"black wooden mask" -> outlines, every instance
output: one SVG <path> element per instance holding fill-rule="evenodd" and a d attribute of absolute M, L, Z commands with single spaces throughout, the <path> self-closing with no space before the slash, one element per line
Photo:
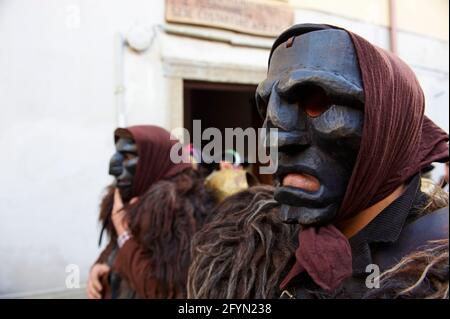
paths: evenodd
<path fill-rule="evenodd" d="M 115 177 L 117 187 L 121 195 L 123 201 L 128 202 L 132 196 L 132 191 L 133 179 L 134 179 L 138 162 L 138 157 L 137 146 L 134 140 L 130 137 L 118 137 L 116 140 L 116 151 L 110 161 L 109 174 Z"/>
<path fill-rule="evenodd" d="M 278 45 L 272 54 L 267 78 L 258 86 L 256 97 L 259 111 L 265 119 L 264 126 L 268 128 L 278 128 L 278 165 L 276 176 L 279 184 L 275 192 L 275 199 L 282 204 L 281 211 L 283 222 L 307 225 L 317 225 L 329 223 L 336 214 L 343 199 L 358 154 L 363 125 L 363 104 L 364 100 L 363 87 L 356 55 L 351 39 L 345 31 L 333 29 L 306 32 L 301 32 Z"/>

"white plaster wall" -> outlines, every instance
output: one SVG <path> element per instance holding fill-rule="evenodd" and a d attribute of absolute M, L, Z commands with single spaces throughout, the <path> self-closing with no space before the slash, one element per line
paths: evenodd
<path fill-rule="evenodd" d="M 97 241 L 98 234 L 97 215 L 102 190 L 110 180 L 107 174 L 107 165 L 113 150 L 112 132 L 116 125 L 113 89 L 113 61 L 114 35 L 116 31 L 126 32 L 133 23 L 161 24 L 163 17 L 163 1 L 126 0 L 2 0 L 0 4 L 0 166 L 2 168 L 0 190 L 0 295 L 65 288 L 66 264 L 80 265 L 81 282 L 85 281 L 90 266 L 98 254 Z M 148 110 L 139 103 L 133 104 L 140 111 L 134 113 L 133 122 L 150 120 L 164 124 L 164 119 L 150 117 L 162 108 L 150 103 Z M 151 87 L 147 86 L 135 92 L 131 87 L 131 93 L 140 94 Z M 79 26 L 72 20 L 79 11 Z"/>

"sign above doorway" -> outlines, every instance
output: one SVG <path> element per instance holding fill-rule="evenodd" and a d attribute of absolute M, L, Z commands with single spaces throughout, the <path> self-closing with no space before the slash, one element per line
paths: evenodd
<path fill-rule="evenodd" d="M 272 4 L 265 2 L 258 2 L 247 0 L 166 0 L 166 21 L 171 22 L 225 29 L 249 34 L 270 37 L 275 37 L 294 23 L 294 13 L 292 8 L 284 4 Z"/>

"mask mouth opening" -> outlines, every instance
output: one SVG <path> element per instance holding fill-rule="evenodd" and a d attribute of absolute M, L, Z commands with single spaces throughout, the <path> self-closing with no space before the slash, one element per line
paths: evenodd
<path fill-rule="evenodd" d="M 290 173 L 283 176 L 281 180 L 281 185 L 285 187 L 291 187 L 303 190 L 309 193 L 315 193 L 319 191 L 321 184 L 317 178 L 309 174 L 301 172 L 297 172 L 295 173 Z"/>

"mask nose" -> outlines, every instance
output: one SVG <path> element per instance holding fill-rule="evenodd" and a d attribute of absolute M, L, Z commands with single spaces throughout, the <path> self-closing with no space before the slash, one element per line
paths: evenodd
<path fill-rule="evenodd" d="M 116 178 L 120 176 L 122 174 L 123 170 L 123 166 L 122 164 L 124 159 L 123 155 L 119 153 L 115 153 L 112 157 L 110 161 L 109 171 L 109 175 L 115 176 Z"/>

